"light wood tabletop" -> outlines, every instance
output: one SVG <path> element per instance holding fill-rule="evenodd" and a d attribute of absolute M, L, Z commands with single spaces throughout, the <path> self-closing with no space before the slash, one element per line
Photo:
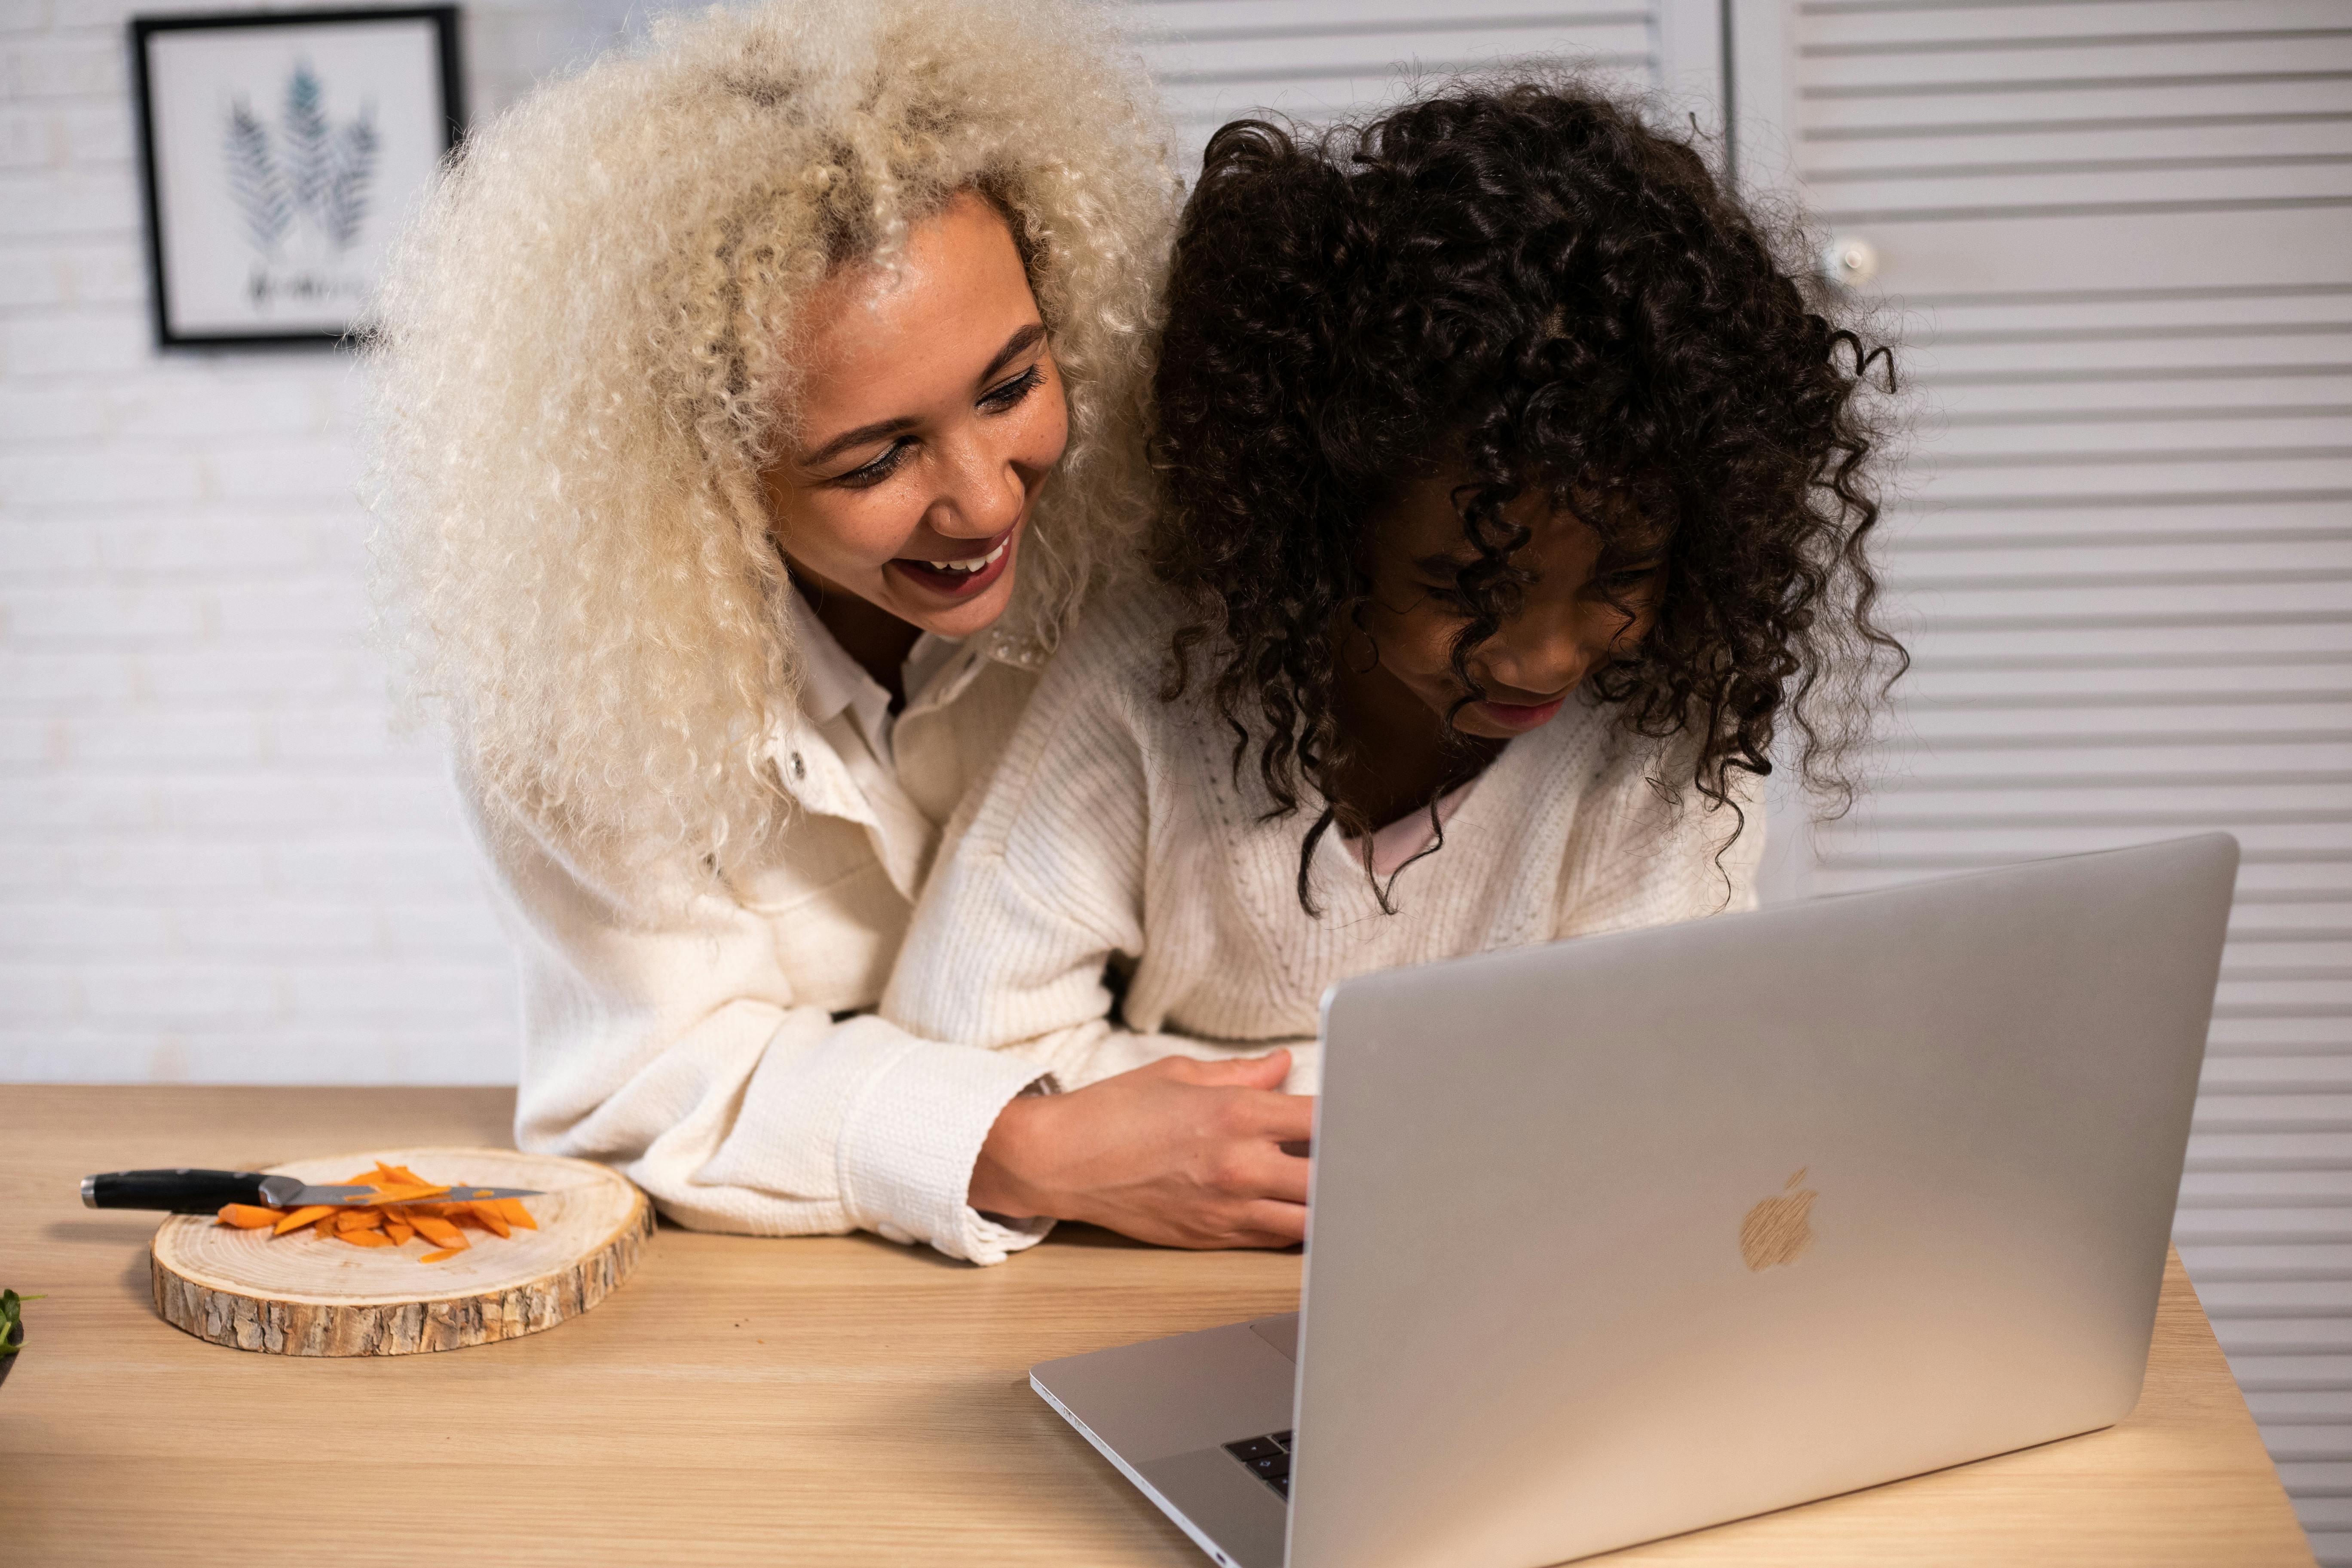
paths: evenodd
<path fill-rule="evenodd" d="M 432 1354 L 316 1360 L 243 1352 L 201 1342 L 158 1320 L 150 1300 L 147 1247 L 158 1216 L 80 1208 L 77 1180 L 94 1171 L 181 1165 L 245 1168 L 404 1143 L 506 1145 L 512 1097 L 506 1090 L 0 1087 L 0 1286 L 48 1296 L 26 1308 L 27 1346 L 0 1395 L 0 1558 L 14 1565 L 173 1562 L 238 1564 L 805 1563 L 1161 1564 L 1197 1568 L 1208 1561 L 1026 1387 L 1034 1362 L 1294 1308 L 1301 1265 L 1296 1254 L 1183 1254 L 1070 1228 L 1000 1268 L 976 1269 L 870 1237 L 765 1240 L 662 1229 L 633 1279 L 586 1316 L 527 1338 Z M 2313 1559 L 2178 1260 L 2168 1272 L 2146 1392 L 2135 1415 L 2112 1429 L 1588 1561 L 1820 1567 L 1840 1564 L 2310 1564 Z"/>

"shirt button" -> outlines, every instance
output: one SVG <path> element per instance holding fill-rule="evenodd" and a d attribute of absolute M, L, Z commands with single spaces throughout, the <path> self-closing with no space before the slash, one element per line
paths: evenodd
<path fill-rule="evenodd" d="M 793 775 L 796 780 L 805 779 L 806 768 L 802 753 L 795 752 L 791 755 L 791 763 Z"/>

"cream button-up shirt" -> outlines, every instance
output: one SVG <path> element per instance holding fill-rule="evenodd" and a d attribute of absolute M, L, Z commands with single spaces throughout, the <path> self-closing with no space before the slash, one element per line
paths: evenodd
<path fill-rule="evenodd" d="M 1039 1082 L 1040 1068 L 1013 1056 L 921 1038 L 872 1017 L 945 825 L 969 789 L 984 780 L 1027 700 L 1035 676 L 965 645 L 926 637 L 909 655 L 902 713 L 795 595 L 793 607 L 803 665 L 802 702 L 770 738 L 769 755 L 796 809 L 767 858 L 720 892 L 701 891 L 656 921 L 633 911 L 500 800 L 464 789 L 522 969 L 524 1047 L 515 1132 L 519 1147 L 610 1163 L 646 1189 L 667 1215 L 693 1227 L 770 1235 L 838 1233 L 861 1227 L 982 1263 L 1035 1241 L 1047 1226 L 982 1216 L 963 1201 L 979 1147 L 1005 1101 Z"/>

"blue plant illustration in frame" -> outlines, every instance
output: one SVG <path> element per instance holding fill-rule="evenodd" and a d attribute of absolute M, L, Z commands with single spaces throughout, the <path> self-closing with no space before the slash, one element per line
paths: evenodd
<path fill-rule="evenodd" d="M 135 18 L 131 25 L 145 161 L 151 280 L 158 342 L 168 347 L 335 342 L 344 337 L 362 311 L 393 237 L 462 130 L 456 10 L 446 6 L 393 10 L 288 12 Z"/>

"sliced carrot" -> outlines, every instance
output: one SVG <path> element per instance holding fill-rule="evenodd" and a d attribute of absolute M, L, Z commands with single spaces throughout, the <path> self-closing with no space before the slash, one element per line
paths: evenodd
<path fill-rule="evenodd" d="M 462 1250 L 468 1245 L 457 1226 L 446 1220 L 426 1215 L 415 1215 L 410 1222 L 419 1233 L 445 1247 Z"/>
<path fill-rule="evenodd" d="M 379 1188 L 375 1202 L 379 1204 L 403 1204 L 434 1198 L 449 1191 L 448 1187 L 416 1184 L 406 1184 L 401 1185 Z"/>
<path fill-rule="evenodd" d="M 257 1229 L 267 1226 L 278 1237 L 307 1226 L 319 1236 L 365 1247 L 399 1247 L 420 1236 L 434 1247 L 419 1261 L 439 1262 L 470 1248 L 467 1228 L 511 1239 L 514 1228 L 538 1229 L 536 1222 L 520 1199 L 467 1198 L 465 1194 L 491 1190 L 467 1182 L 446 1186 L 426 1181 L 404 1166 L 378 1162 L 371 1171 L 353 1175 L 347 1184 L 373 1189 L 373 1202 L 306 1206 L 291 1212 L 254 1205 L 226 1205 L 217 1215 L 219 1224 Z"/>

